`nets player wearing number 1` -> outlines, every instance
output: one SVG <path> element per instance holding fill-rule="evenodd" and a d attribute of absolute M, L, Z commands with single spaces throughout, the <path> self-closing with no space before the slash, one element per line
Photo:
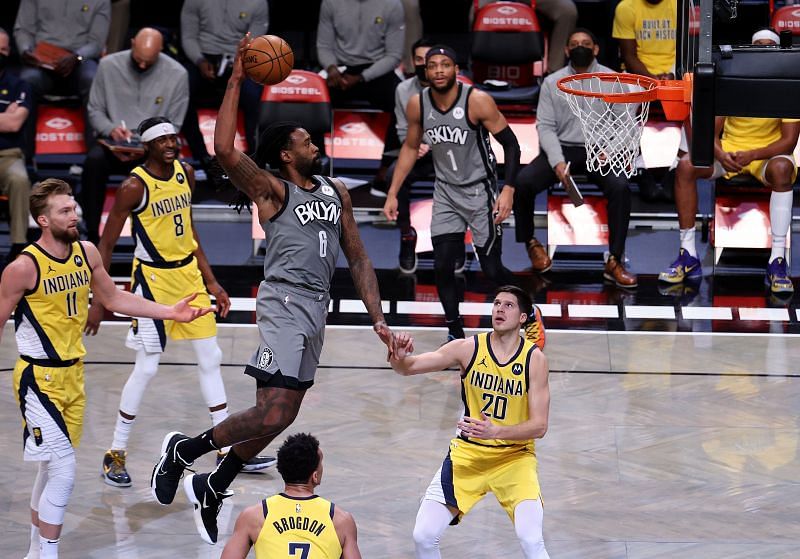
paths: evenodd
<path fill-rule="evenodd" d="M 550 402 L 547 359 L 537 346 L 520 335 L 520 330 L 528 320 L 533 308 L 531 299 L 525 292 L 513 285 L 498 288 L 493 304 L 492 332 L 449 342 L 435 351 L 413 356 L 413 341 L 405 332 L 397 335 L 395 352 L 390 362 L 394 369 L 405 376 L 433 372 L 457 366 L 461 372 L 461 390 L 464 412 L 458 424 L 458 435 L 451 441 L 449 452 L 426 492 L 417 515 L 414 534 L 417 559 L 439 559 L 439 540 L 448 525 L 455 524 L 488 492 L 492 492 L 512 520 L 526 559 L 548 559 L 542 535 L 543 510 L 537 472 L 537 462 L 534 439 L 543 437 L 547 431 Z"/>
<path fill-rule="evenodd" d="M 374 330 L 385 344 L 391 345 L 391 332 L 384 321 L 376 276 L 360 237 L 347 189 L 341 181 L 315 174 L 321 166 L 319 149 L 312 143 L 308 132 L 297 123 L 275 122 L 262 132 L 258 148 L 252 159 L 234 148 L 239 91 L 245 78 L 240 55 L 249 43 L 249 36 L 242 39 L 215 128 L 215 154 L 234 185 L 253 202 L 266 235 L 264 278 L 257 295 L 256 310 L 260 342 L 244 372 L 256 379 L 256 404 L 192 439 L 178 432 L 166 434 L 162 444 L 162 456 L 152 472 L 151 487 L 156 501 L 166 505 L 173 501 L 183 470 L 204 453 L 230 445 L 234 445 L 213 473 L 188 475 L 183 484 L 188 498 L 194 505 L 196 527 L 206 543 L 216 543 L 218 531 L 216 518 L 228 488 L 247 460 L 256 455 L 294 421 L 306 391 L 312 386 L 322 347 L 331 283 L 340 249 L 345 253 L 353 281 L 373 323 Z"/>

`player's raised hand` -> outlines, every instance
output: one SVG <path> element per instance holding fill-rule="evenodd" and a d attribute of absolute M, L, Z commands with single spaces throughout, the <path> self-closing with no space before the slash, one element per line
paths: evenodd
<path fill-rule="evenodd" d="M 485 414 L 481 411 L 481 419 L 477 419 L 469 417 L 464 417 L 457 425 L 462 434 L 467 437 L 482 439 L 490 439 L 497 438 L 496 432 L 497 428 Z"/>
<path fill-rule="evenodd" d="M 232 72 L 229 80 L 237 82 L 242 82 L 246 76 L 244 71 L 243 60 L 244 53 L 250 44 L 252 40 L 251 34 L 249 32 L 240 40 L 232 67 Z"/>
<path fill-rule="evenodd" d="M 172 311 L 169 319 L 178 322 L 190 322 L 198 318 L 216 310 L 216 306 L 201 308 L 193 307 L 188 304 L 198 296 L 196 292 L 181 300 L 171 307 Z"/>
<path fill-rule="evenodd" d="M 493 214 L 495 216 L 494 223 L 499 224 L 503 222 L 510 214 L 513 207 L 514 188 L 505 185 L 494 205 Z"/>

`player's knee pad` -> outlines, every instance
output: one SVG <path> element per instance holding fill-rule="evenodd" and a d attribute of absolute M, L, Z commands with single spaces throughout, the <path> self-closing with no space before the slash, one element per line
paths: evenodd
<path fill-rule="evenodd" d="M 199 381 L 202 394 L 209 408 L 215 407 L 226 403 L 226 394 L 220 368 L 222 357 L 222 352 L 218 345 L 216 336 L 208 338 L 191 340 L 195 351 L 198 364 Z"/>
<path fill-rule="evenodd" d="M 34 482 L 31 495 L 31 500 L 30 504 L 33 511 L 38 511 L 40 499 L 48 480 L 48 463 L 44 461 L 38 462 L 38 468 L 37 475 Z"/>
<path fill-rule="evenodd" d="M 65 510 L 74 487 L 76 466 L 74 452 L 62 457 L 53 457 L 48 463 L 48 480 L 39 502 L 39 519 L 47 524 L 58 525 L 63 524 Z"/>
<path fill-rule="evenodd" d="M 138 383 L 142 383 L 144 388 L 157 373 L 161 355 L 160 353 L 150 353 L 140 349 L 137 353 L 134 368 L 128 381 L 134 380 Z"/>

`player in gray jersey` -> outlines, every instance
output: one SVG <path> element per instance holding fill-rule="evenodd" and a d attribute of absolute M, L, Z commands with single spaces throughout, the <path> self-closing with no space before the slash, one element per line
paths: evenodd
<path fill-rule="evenodd" d="M 384 207 L 387 219 L 396 219 L 398 203 L 397 193 L 414 164 L 423 136 L 430 146 L 436 175 L 431 227 L 437 289 L 444 310 L 449 332 L 448 339 L 463 338 L 464 334 L 454 273 L 456 259 L 463 250 L 463 238 L 467 227 L 471 228 L 475 250 L 484 274 L 499 285 L 516 283 L 501 261 L 502 235 L 501 223 L 510 213 L 513 202 L 515 180 L 519 169 L 520 149 L 515 135 L 489 95 L 457 81 L 458 66 L 455 61 L 455 54 L 448 46 L 436 45 L 426 53 L 426 73 L 430 86 L 411 98 L 407 106 L 408 128 Z M 489 145 L 489 132 L 503 145 L 505 160 L 505 186 L 497 197 L 497 176 L 494 156 Z"/>
<path fill-rule="evenodd" d="M 294 421 L 307 388 L 311 387 L 322 347 L 331 281 L 340 249 L 344 251 L 356 289 L 363 301 L 379 338 L 392 349 L 392 334 L 383 317 L 377 279 L 360 237 L 346 186 L 339 180 L 315 175 L 320 166 L 319 149 L 311 141 L 308 132 L 296 123 L 274 123 L 262 132 L 253 160 L 233 147 L 240 90 L 244 77 L 241 56 L 250 41 L 249 35 L 242 40 L 216 123 L 215 154 L 235 186 L 256 204 L 259 220 L 266 232 L 265 280 L 260 285 L 256 305 L 260 344 L 244 371 L 256 379 L 256 404 L 192 439 L 176 431 L 166 435 L 162 444 L 162 456 L 152 472 L 151 487 L 156 500 L 165 505 L 172 502 L 184 469 L 205 453 L 230 445 L 232 449 L 212 473 L 188 475 L 183 483 L 188 499 L 193 503 L 196 526 L 202 538 L 209 543 L 216 543 L 218 533 L 216 518 L 224 498 L 232 494 L 226 490 L 246 463 Z M 265 165 L 278 170 L 277 175 L 266 171 Z"/>

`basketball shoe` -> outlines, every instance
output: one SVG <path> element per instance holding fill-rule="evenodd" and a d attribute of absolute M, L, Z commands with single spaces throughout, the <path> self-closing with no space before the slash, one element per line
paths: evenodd
<path fill-rule="evenodd" d="M 794 289 L 792 281 L 788 274 L 788 269 L 786 260 L 782 257 L 778 257 L 768 264 L 766 272 L 765 283 L 770 289 L 771 293 L 793 293 Z"/>
<path fill-rule="evenodd" d="M 685 249 L 681 248 L 677 259 L 671 263 L 670 267 L 659 274 L 658 280 L 667 283 L 680 283 L 687 279 L 696 279 L 702 277 L 702 269 L 700 261 L 695 257 L 689 254 Z"/>
<path fill-rule="evenodd" d="M 102 471 L 103 481 L 109 485 L 119 487 L 130 487 L 132 483 L 131 479 L 126 469 L 126 451 L 110 449 L 105 453 L 102 463 Z"/>
<path fill-rule="evenodd" d="M 271 467 L 277 465 L 277 458 L 270 456 L 256 456 L 245 463 L 242 469 L 242 473 L 251 473 L 263 470 Z M 221 463 L 227 453 L 217 452 L 216 462 L 217 466 Z"/>
<path fill-rule="evenodd" d="M 418 259 L 416 254 L 417 232 L 412 226 L 407 233 L 401 235 L 401 245 L 399 257 L 399 267 L 401 272 L 407 274 L 411 274 L 415 273 L 418 265 Z"/>
<path fill-rule="evenodd" d="M 525 338 L 534 343 L 542 350 L 544 349 L 546 340 L 546 333 L 540 310 L 534 304 L 534 312 L 535 316 L 533 318 L 525 327 Z"/>
<path fill-rule="evenodd" d="M 155 466 L 151 478 L 151 491 L 154 498 L 162 505 L 169 505 L 173 500 L 178 488 L 179 482 L 185 468 L 193 464 L 183 460 L 178 453 L 177 448 L 179 443 L 190 438 L 180 432 L 170 432 L 165 437 L 162 443 L 162 454 L 158 462 Z"/>
<path fill-rule="evenodd" d="M 233 491 L 226 491 L 222 493 L 218 493 L 211 488 L 208 482 L 209 474 L 191 474 L 184 479 L 183 486 L 188 500 L 193 504 L 196 527 L 201 537 L 205 542 L 213 545 L 217 542 L 218 534 L 217 517 L 222 507 L 222 500 L 233 495 Z"/>

